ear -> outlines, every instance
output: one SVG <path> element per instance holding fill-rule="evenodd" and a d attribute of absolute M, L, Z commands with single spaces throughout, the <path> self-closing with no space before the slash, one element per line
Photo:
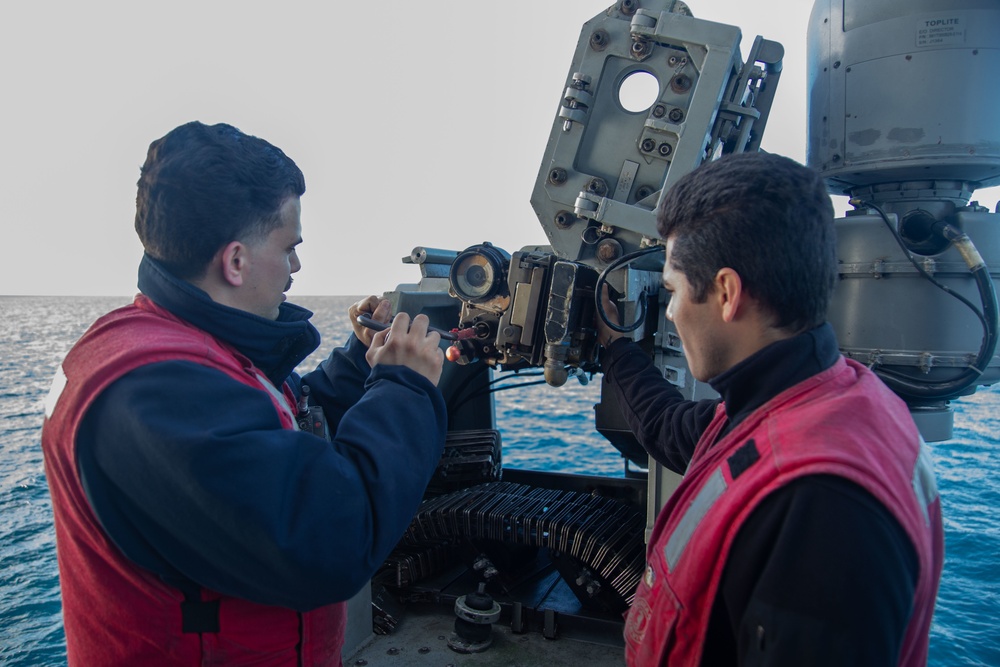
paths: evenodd
<path fill-rule="evenodd" d="M 238 287 L 243 284 L 248 263 L 248 255 L 246 246 L 241 241 L 232 241 L 220 250 L 222 275 L 223 280 L 231 286 Z"/>
<path fill-rule="evenodd" d="M 742 280 L 736 271 L 728 267 L 723 267 L 717 273 L 714 280 L 715 294 L 720 310 L 722 319 L 727 322 L 732 322 L 736 317 L 741 304 L 745 297 L 742 290 Z"/>

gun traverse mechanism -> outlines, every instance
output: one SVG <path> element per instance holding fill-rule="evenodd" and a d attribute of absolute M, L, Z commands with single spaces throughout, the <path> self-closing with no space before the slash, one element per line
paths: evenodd
<path fill-rule="evenodd" d="M 455 334 L 440 385 L 449 403 L 449 443 L 441 471 L 405 538 L 375 579 L 378 626 L 396 626 L 389 598 L 450 603 L 485 581 L 511 627 L 555 635 L 554 608 L 566 633 L 573 623 L 620 638 L 621 617 L 643 568 L 645 537 L 679 479 L 650 460 L 629 430 L 612 396 L 602 393 L 594 424 L 625 459 L 625 478 L 590 477 L 504 468 L 493 403 L 494 373 L 538 374 L 552 387 L 599 371 L 594 316 L 602 316 L 598 294 L 606 283 L 616 297 L 624 330 L 648 352 L 666 377 L 692 400 L 715 395 L 690 375 L 678 335 L 664 314 L 669 295 L 659 286 L 664 252 L 655 230 L 655 207 L 672 184 L 699 164 L 733 152 L 758 151 L 782 69 L 783 45 L 757 36 L 745 58 L 740 51 L 742 33 L 734 26 L 697 19 L 680 0 L 621 0 L 583 25 L 530 199 L 549 244 L 509 252 L 485 241 L 457 251 L 418 247 L 402 261 L 419 266 L 421 279 L 387 294 L 396 310 L 427 314 L 436 327 Z M 809 164 L 822 172 L 832 193 L 851 196 L 854 210 L 836 222 L 841 273 L 829 315 L 845 354 L 869 364 L 907 403 L 927 441 L 951 437 L 949 400 L 996 381 L 999 374 L 995 286 L 999 247 L 997 216 L 969 200 L 975 189 L 1000 183 L 1000 128 L 984 104 L 955 107 L 923 83 L 929 76 L 969 90 L 1000 67 L 1000 8 L 991 0 L 922 0 L 917 3 L 816 0 L 809 25 Z"/>
<path fill-rule="evenodd" d="M 480 584 L 484 579 L 506 614 L 517 606 L 521 619 L 535 619 L 543 633 L 556 631 L 544 609 L 559 609 L 564 632 L 570 619 L 601 617 L 619 642 L 621 621 L 643 569 L 649 497 L 664 498 L 673 482 L 650 495 L 645 470 L 613 479 L 503 469 L 493 406 L 491 373 L 512 371 L 539 374 L 553 387 L 598 371 L 595 317 L 600 287 L 607 282 L 620 299 L 632 337 L 644 341 L 682 387 L 687 379 L 677 336 L 669 334 L 661 314 L 665 296 L 659 286 L 663 252 L 655 230 L 655 205 L 673 182 L 703 162 L 727 153 L 758 150 L 781 70 L 782 45 L 758 36 L 744 59 L 739 28 L 694 18 L 683 3 L 671 0 L 643 3 L 623 0 L 584 24 L 530 201 L 550 243 L 509 252 L 486 241 L 458 251 L 418 247 L 403 261 L 420 266 L 421 282 L 387 293 L 396 311 L 427 314 L 434 326 L 454 334 L 440 386 L 449 401 L 448 461 L 478 461 L 463 471 L 481 471 L 479 480 L 464 473 L 457 489 L 458 467 L 441 465 L 450 476 L 432 481 L 426 501 L 401 544 L 374 579 L 380 629 L 396 627 L 392 597 L 418 597 L 449 601 L 478 589 L 470 580 L 454 593 L 438 579 L 462 561 Z M 598 408 L 598 426 L 631 463 L 646 469 L 648 458 L 623 426 L 616 407 Z M 652 93 L 639 100 L 635 85 L 652 81 Z"/>

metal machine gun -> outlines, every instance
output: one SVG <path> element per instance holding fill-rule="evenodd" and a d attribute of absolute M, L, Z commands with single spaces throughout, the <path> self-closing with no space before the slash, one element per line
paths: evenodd
<path fill-rule="evenodd" d="M 688 373 L 679 337 L 663 313 L 669 296 L 660 286 L 663 250 L 656 233 L 654 211 L 664 193 L 685 173 L 728 152 L 758 151 L 781 70 L 783 46 L 758 36 L 744 59 L 739 28 L 696 19 L 680 0 L 621 0 L 583 26 L 530 200 L 550 245 L 525 247 L 513 254 L 486 242 L 459 251 L 417 247 L 404 261 L 420 267 L 421 281 L 387 293 L 395 310 L 427 314 L 433 325 L 456 335 L 440 385 L 449 403 L 451 441 L 469 440 L 460 434 L 484 433 L 476 459 L 488 473 L 481 482 L 430 500 L 382 578 L 409 588 L 451 560 L 441 555 L 459 542 L 489 554 L 490 569 L 516 572 L 523 547 L 550 549 L 550 558 L 585 608 L 616 614 L 627 604 L 641 568 L 642 524 L 650 527 L 678 479 L 652 462 L 632 436 L 611 396 L 603 394 L 595 412 L 596 427 L 627 461 L 625 479 L 585 478 L 502 469 L 490 384 L 492 370 L 543 369 L 546 383 L 554 386 L 598 370 L 594 318 L 605 282 L 617 297 L 625 330 L 684 395 L 695 400 L 715 394 Z M 997 217 L 969 200 L 975 189 L 1000 184 L 1000 129 L 988 104 L 954 105 L 923 82 L 942 79 L 964 92 L 1000 68 L 1000 9 L 985 0 L 927 0 L 917 3 L 816 0 L 810 24 L 808 163 L 826 176 L 831 193 L 849 195 L 855 209 L 836 222 L 841 273 L 829 315 L 844 353 L 869 365 L 906 401 L 927 441 L 951 437 L 950 401 L 1000 377 L 997 343 L 996 268 L 1000 262 Z M 590 495 L 609 499 L 591 512 L 574 512 Z M 423 595 L 447 600 L 444 587 Z M 559 517 L 541 515 L 558 503 Z"/>
<path fill-rule="evenodd" d="M 503 368 L 544 367 L 546 382 L 559 387 L 571 373 L 596 370 L 595 288 L 631 260 L 640 260 L 626 283 L 624 268 L 612 277 L 628 307 L 637 317 L 649 310 L 645 301 L 657 297 L 659 266 L 654 211 L 660 197 L 673 182 L 705 160 L 727 153 L 757 150 L 781 71 L 782 45 L 758 37 L 745 62 L 740 55 L 741 32 L 735 27 L 693 19 L 683 2 L 661 2 L 640 9 L 639 3 L 626 0 L 585 24 L 530 202 L 552 246 L 524 248 L 512 255 L 488 243 L 473 246 L 454 256 L 449 271 L 450 293 L 462 302 L 457 328 L 476 331 L 459 345 L 451 358 L 464 364 L 478 359 Z M 656 330 L 638 322 L 632 330 L 647 335 Z"/>
<path fill-rule="evenodd" d="M 458 251 L 418 247 L 404 261 L 420 267 L 420 283 L 400 286 L 388 295 L 395 310 L 427 314 L 433 326 L 450 331 L 454 339 L 440 386 L 449 404 L 450 434 L 445 459 L 463 461 L 465 447 L 477 446 L 477 461 L 493 446 L 494 464 L 500 457 L 490 376 L 493 370 L 542 369 L 546 383 L 555 386 L 598 370 L 595 314 L 600 308 L 596 298 L 606 282 L 619 297 L 627 330 L 651 352 L 671 379 L 694 394 L 677 338 L 662 315 L 666 294 L 659 286 L 664 251 L 655 231 L 655 207 L 670 185 L 703 162 L 731 152 L 757 151 L 781 72 L 782 46 L 758 36 L 745 59 L 740 52 L 742 34 L 737 27 L 695 19 L 683 3 L 669 0 L 644 3 L 622 0 L 584 25 L 530 201 L 551 245 L 526 247 L 511 253 L 486 242 Z M 647 475 L 648 457 L 625 427 L 617 407 L 602 399 L 596 426 L 639 470 L 623 479 L 580 480 L 572 476 L 480 466 L 489 473 L 480 483 L 429 498 L 401 546 L 376 580 L 390 586 L 443 598 L 447 589 L 424 583 L 455 554 L 442 544 L 476 552 L 475 562 L 487 562 L 506 593 L 520 589 L 519 573 L 533 571 L 539 549 L 586 610 L 610 615 L 610 623 L 619 624 L 642 570 L 645 527 L 677 480 L 654 466 Z"/>

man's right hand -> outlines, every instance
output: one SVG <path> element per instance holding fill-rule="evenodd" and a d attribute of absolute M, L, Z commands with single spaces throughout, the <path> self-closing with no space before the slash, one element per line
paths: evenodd
<path fill-rule="evenodd" d="M 414 317 L 412 323 L 408 314 L 401 312 L 395 316 L 389 329 L 374 334 L 366 356 L 368 363 L 373 367 L 378 364 L 403 365 L 419 373 L 436 385 L 440 379 L 444 359 L 444 355 L 440 347 L 440 335 L 436 332 L 428 332 L 429 320 L 426 315 L 420 314 Z"/>

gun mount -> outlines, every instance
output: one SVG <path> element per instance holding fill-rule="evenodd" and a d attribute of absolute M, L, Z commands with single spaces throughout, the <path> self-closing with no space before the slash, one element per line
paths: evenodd
<path fill-rule="evenodd" d="M 548 567 L 579 602 L 575 618 L 617 626 L 642 567 L 644 536 L 679 479 L 648 459 L 608 394 L 596 405 L 595 426 L 625 458 L 625 478 L 599 478 L 503 469 L 491 389 L 491 372 L 535 368 L 554 386 L 598 371 L 594 322 L 602 283 L 615 292 L 629 336 L 641 344 L 667 378 L 692 400 L 713 394 L 688 373 L 679 337 L 663 313 L 669 296 L 660 286 L 662 247 L 655 231 L 654 212 L 663 194 L 685 173 L 726 153 L 758 150 L 781 73 L 783 46 L 758 36 L 744 59 L 739 28 L 697 19 L 679 0 L 622 0 L 583 25 L 530 201 L 550 244 L 508 252 L 485 241 L 460 251 L 417 248 L 403 261 L 420 267 L 421 279 L 387 294 L 396 310 L 427 314 L 434 326 L 459 332 L 440 385 L 452 397 L 447 469 L 460 488 L 437 484 L 406 538 L 376 581 L 408 598 L 449 602 L 475 588 L 470 582 L 485 578 L 497 590 L 504 622 L 549 632 L 548 595 L 515 595 L 537 584 L 556 591 L 556 583 L 539 575 Z M 972 100 L 976 82 L 1000 66 L 1000 11 L 992 0 L 923 0 L 919 2 L 816 0 L 809 30 L 809 163 L 826 176 L 832 194 L 849 195 L 856 209 L 837 222 L 841 274 L 829 316 L 845 353 L 870 365 L 908 404 L 927 441 L 951 436 L 949 400 L 996 381 L 999 371 L 995 288 L 1000 249 L 996 216 L 969 200 L 975 189 L 1000 183 L 1000 139 L 986 103 L 956 107 L 923 83 L 928 77 L 950 81 Z M 437 575 L 462 560 L 477 573 L 453 594 Z M 381 608 L 383 624 L 390 626 L 393 613 Z"/>

